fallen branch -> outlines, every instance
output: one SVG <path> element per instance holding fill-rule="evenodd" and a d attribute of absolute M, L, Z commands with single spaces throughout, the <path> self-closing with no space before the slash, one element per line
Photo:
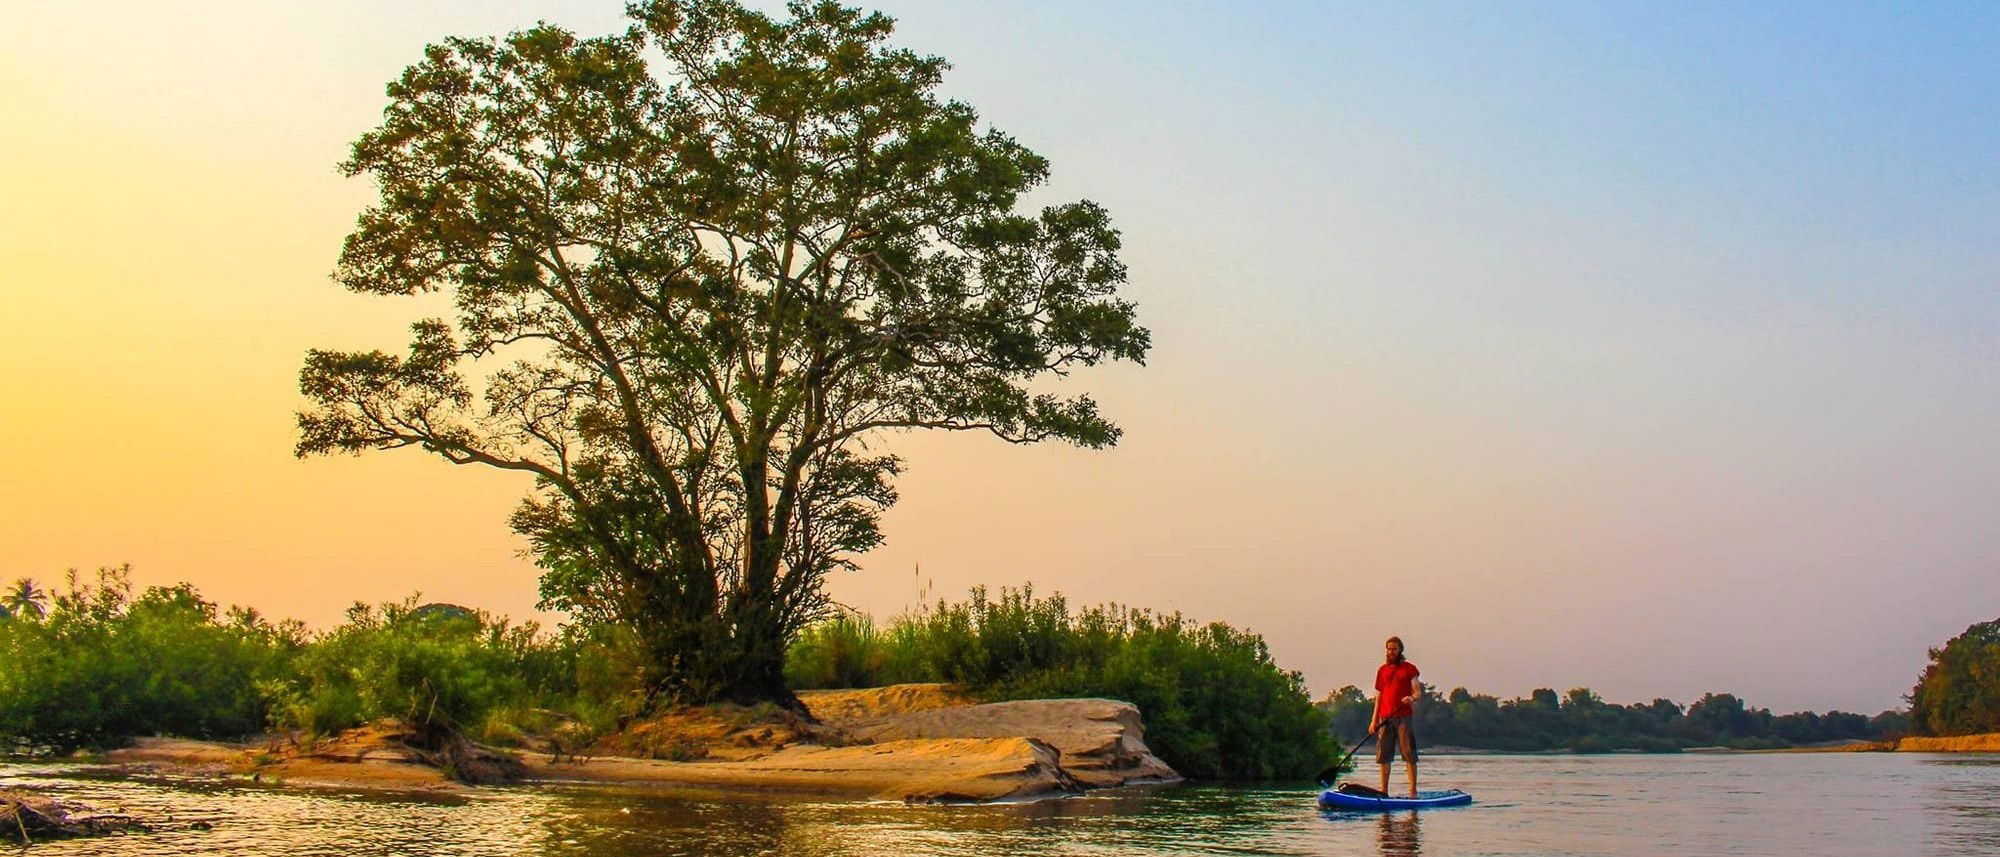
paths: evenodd
<path fill-rule="evenodd" d="M 88 808 L 18 791 L 0 790 L 0 829 L 12 827 L 24 846 L 32 844 L 38 838 L 45 840 L 149 831 L 149 826 L 127 815 L 92 813 Z"/>

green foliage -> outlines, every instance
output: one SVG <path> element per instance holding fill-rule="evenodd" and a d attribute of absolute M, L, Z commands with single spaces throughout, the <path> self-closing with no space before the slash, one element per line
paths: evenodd
<path fill-rule="evenodd" d="M 828 620 L 806 628 L 797 636 L 788 653 L 786 673 L 788 683 L 795 688 L 846 688 L 875 686 L 884 675 L 911 676 L 921 674 L 921 667 L 911 663 L 890 664 L 890 658 L 910 650 L 887 642 L 870 617 L 858 614 L 841 613 Z"/>
<path fill-rule="evenodd" d="M 15 615 L 33 619 L 40 619 L 46 617 L 47 601 L 47 594 L 40 589 L 31 578 L 19 578 L 0 595 L 0 618 L 9 618 Z"/>
<path fill-rule="evenodd" d="M 1930 660 L 1908 697 L 1910 704 L 1909 727 L 1916 735 L 1947 736 L 2000 732 L 2000 620 L 1971 625 L 1961 634 L 1929 652 Z"/>
<path fill-rule="evenodd" d="M 358 603 L 348 611 L 346 624 L 318 638 L 296 658 L 292 672 L 266 688 L 275 701 L 272 716 L 275 725 L 324 734 L 386 717 L 409 724 L 429 744 L 451 735 L 508 734 L 512 726 L 494 720 L 494 715 L 531 710 L 541 703 L 554 704 L 576 696 L 574 651 L 541 640 L 533 623 L 515 626 L 482 612 L 446 605 L 417 606 L 415 598 L 374 608 Z"/>
<path fill-rule="evenodd" d="M 545 602 L 586 622 L 623 624 L 639 643 L 648 691 L 683 701 L 784 699 L 783 662 L 789 637 L 827 611 L 822 577 L 880 542 L 879 514 L 894 501 L 898 459 L 868 451 L 870 438 L 894 429 L 980 430 L 1020 443 L 1055 439 L 1097 449 L 1120 435 L 1090 397 L 1034 390 L 1038 378 L 1106 361 L 1144 359 L 1150 337 L 1118 290 L 1127 276 L 1108 212 L 1087 200 L 1017 211 L 1048 173 L 1047 161 L 937 93 L 946 62 L 890 45 L 892 20 L 828 2 L 794 3 L 778 18 L 727 0 L 640 0 L 625 32 L 589 39 L 546 24 L 496 39 L 445 39 L 392 83 L 382 125 L 360 136 L 342 170 L 373 179 L 380 193 L 344 244 L 335 278 L 354 292 L 388 295 L 449 291 L 456 316 L 416 321 L 409 353 L 310 351 L 300 374 L 299 455 L 409 448 L 534 476 L 536 485 L 512 523 L 538 550 Z M 466 376 L 475 363 L 497 368 L 479 382 Z"/>
<path fill-rule="evenodd" d="M 68 591 L 58 594 L 44 613 L 24 611 L 0 628 L 0 749 L 66 751 L 112 744 L 130 736 L 164 734 L 204 738 L 234 738 L 259 731 L 265 724 L 265 703 L 258 685 L 284 673 L 302 644 L 302 630 L 294 624 L 273 626 L 246 609 L 222 615 L 188 585 L 149 588 L 134 598 L 128 568 L 102 569 L 94 582 L 79 582 L 72 571 Z"/>
<path fill-rule="evenodd" d="M 1740 749 L 1767 749 L 1825 741 L 1890 737 L 1902 720 L 1900 712 L 1885 712 L 1873 718 L 1845 712 L 1802 712 L 1774 717 L 1769 710 L 1750 708 L 1732 694 L 1707 694 L 1686 708 L 1665 698 L 1625 705 L 1609 704 L 1588 688 L 1575 688 L 1561 695 L 1548 688 L 1535 689 L 1528 697 L 1505 700 L 1455 687 L 1447 696 L 1428 686 L 1416 707 L 1416 736 L 1423 745 L 1446 745 L 1516 752 L 1563 750 L 1579 753 L 1603 753 L 1619 751 L 1676 752 L 1691 746 L 1724 746 Z M 1365 734 L 1375 700 L 1358 688 L 1347 685 L 1316 704 L 1327 712 L 1334 734 L 1347 742 L 1357 741 Z"/>
<path fill-rule="evenodd" d="M 1300 675 L 1275 666 L 1260 636 L 1219 623 L 1198 624 L 1178 614 L 1165 615 L 1113 605 L 1072 612 L 1061 595 L 1037 599 L 1030 589 L 1002 589 L 996 601 L 977 587 L 965 603 L 946 603 L 897 619 L 885 631 L 863 617 L 837 618 L 803 632 L 788 653 L 787 677 L 799 687 L 858 687 L 917 681 L 952 681 L 988 700 L 1061 697 L 1106 697 L 1136 703 L 1144 718 L 1149 746 L 1182 773 L 1197 778 L 1272 779 L 1309 777 L 1330 760 L 1332 748 L 1322 715 L 1311 704 Z"/>
<path fill-rule="evenodd" d="M 446 605 L 417 606 L 415 598 L 374 608 L 356 604 L 343 626 L 312 636 L 294 621 L 273 625 L 246 608 L 220 612 L 187 584 L 150 588 L 135 597 L 127 568 L 101 570 L 95 582 L 72 581 L 43 614 L 15 615 L 0 627 L 0 752 L 61 752 L 107 746 L 141 734 L 233 740 L 276 727 L 324 734 L 385 717 L 403 721 L 433 748 L 458 734 L 504 744 L 522 742 L 526 733 L 557 734 L 570 746 L 611 730 L 643 707 L 639 659 L 629 631 L 577 625 L 552 638 L 477 611 Z"/>

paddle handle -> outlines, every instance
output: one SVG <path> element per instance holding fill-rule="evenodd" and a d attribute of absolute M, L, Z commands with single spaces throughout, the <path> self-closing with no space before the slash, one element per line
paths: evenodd
<path fill-rule="evenodd" d="M 1344 766 L 1352 757 L 1369 739 L 1374 737 L 1380 728 L 1380 723 L 1377 723 L 1360 741 L 1343 756 L 1336 768 Z"/>
<path fill-rule="evenodd" d="M 1378 722 L 1372 726 L 1368 733 L 1331 767 L 1322 772 L 1318 779 L 1321 784 L 1328 786 L 1337 778 L 1340 770 L 1365 743 L 1379 731 L 1380 723 Z"/>

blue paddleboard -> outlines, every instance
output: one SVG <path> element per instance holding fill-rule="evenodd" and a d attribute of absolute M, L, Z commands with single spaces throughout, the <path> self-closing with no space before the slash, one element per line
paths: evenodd
<path fill-rule="evenodd" d="M 1470 804 L 1472 800 L 1471 795 L 1458 789 L 1444 791 L 1420 791 L 1417 798 L 1401 797 L 1372 797 L 1357 795 L 1327 789 L 1321 793 L 1318 801 L 1321 809 L 1334 810 L 1360 810 L 1383 811 L 1459 806 Z"/>

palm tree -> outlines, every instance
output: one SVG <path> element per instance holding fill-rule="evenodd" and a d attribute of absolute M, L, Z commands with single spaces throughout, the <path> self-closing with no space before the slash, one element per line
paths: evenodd
<path fill-rule="evenodd" d="M 46 616 L 47 594 L 39 589 L 31 578 L 20 578 L 0 596 L 0 606 L 15 615 L 34 618 L 38 620 Z"/>

